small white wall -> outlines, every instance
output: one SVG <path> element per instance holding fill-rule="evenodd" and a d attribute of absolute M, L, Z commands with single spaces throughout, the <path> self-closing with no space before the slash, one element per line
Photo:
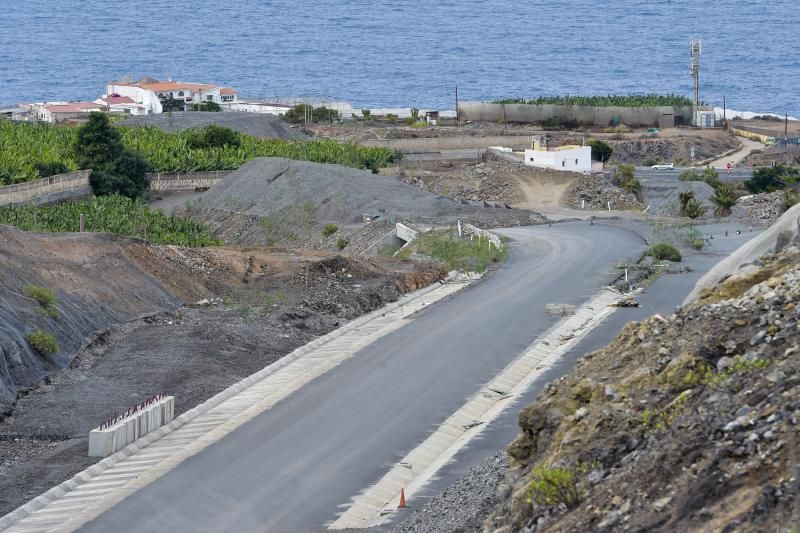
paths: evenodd
<path fill-rule="evenodd" d="M 281 105 L 277 105 L 257 102 L 237 101 L 230 105 L 233 111 L 250 112 L 272 114 L 277 115 L 286 113 L 292 107 L 288 107 Z"/>
<path fill-rule="evenodd" d="M 591 153 L 591 147 L 587 146 L 582 146 L 571 149 L 542 151 L 529 149 L 525 150 L 524 161 L 525 165 L 564 171 L 581 172 L 589 172 L 592 170 Z"/>
<path fill-rule="evenodd" d="M 174 417 L 174 396 L 167 396 L 148 405 L 107 428 L 92 430 L 89 435 L 89 446 L 88 455 L 92 457 L 106 457 L 115 453 L 129 444 L 164 425 L 168 424 Z"/>

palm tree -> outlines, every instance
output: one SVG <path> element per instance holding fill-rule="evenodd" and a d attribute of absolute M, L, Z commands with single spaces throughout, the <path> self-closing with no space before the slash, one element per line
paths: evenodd
<path fill-rule="evenodd" d="M 715 215 L 720 217 L 727 216 L 731 213 L 731 208 L 736 204 L 736 195 L 732 187 L 727 184 L 719 184 L 715 189 L 715 194 L 711 199 L 715 206 Z"/>

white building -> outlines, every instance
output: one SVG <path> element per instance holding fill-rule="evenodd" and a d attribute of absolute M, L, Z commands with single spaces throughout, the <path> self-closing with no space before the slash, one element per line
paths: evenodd
<path fill-rule="evenodd" d="M 93 102 L 103 107 L 105 111 L 113 113 L 123 113 L 135 115 L 141 115 L 146 114 L 146 107 L 137 103 L 131 98 L 127 96 L 107 96 L 96 100 Z"/>
<path fill-rule="evenodd" d="M 525 165 L 558 170 L 562 171 L 581 172 L 592 172 L 591 150 L 591 146 L 585 146 L 569 145 L 552 148 L 547 148 L 543 143 L 541 138 L 537 136 L 534 139 L 531 149 L 525 149 L 524 160 Z"/>
<path fill-rule="evenodd" d="M 252 100 L 238 100 L 230 106 L 232 111 L 250 112 L 257 113 L 264 113 L 278 115 L 284 114 L 291 109 L 293 106 L 289 104 Z"/>
<path fill-rule="evenodd" d="M 218 86 L 211 84 L 188 82 L 160 81 L 150 78 L 146 78 L 137 82 L 111 82 L 106 85 L 106 91 L 104 97 L 129 97 L 137 104 L 144 107 L 144 114 L 155 114 L 163 112 L 163 103 L 170 99 L 178 101 L 185 107 L 204 102 L 213 102 L 224 108 L 229 108 L 238 101 L 238 93 L 232 88 Z"/>

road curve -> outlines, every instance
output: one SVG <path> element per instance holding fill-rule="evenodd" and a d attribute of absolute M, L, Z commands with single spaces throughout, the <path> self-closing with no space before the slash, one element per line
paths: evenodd
<path fill-rule="evenodd" d="M 318 530 L 334 520 L 353 497 L 380 478 L 400 458 L 417 444 L 556 320 L 544 314 L 545 302 L 580 304 L 615 276 L 610 269 L 614 261 L 634 256 L 645 246 L 642 239 L 629 231 L 584 222 L 504 230 L 513 240 L 509 262 L 484 280 L 419 314 L 417 318 L 362 350 L 358 354 L 97 517 L 79 530 L 87 532 L 128 531 L 134 532 L 255 531 L 304 532 Z"/>

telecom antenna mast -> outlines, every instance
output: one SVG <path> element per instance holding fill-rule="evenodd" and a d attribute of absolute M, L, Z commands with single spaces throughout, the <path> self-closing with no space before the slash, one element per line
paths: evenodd
<path fill-rule="evenodd" d="M 695 38 L 690 41 L 691 61 L 690 72 L 692 76 L 694 84 L 694 99 L 695 107 L 698 108 L 700 104 L 699 95 L 699 80 L 700 58 L 702 45 L 700 39 Z"/>

